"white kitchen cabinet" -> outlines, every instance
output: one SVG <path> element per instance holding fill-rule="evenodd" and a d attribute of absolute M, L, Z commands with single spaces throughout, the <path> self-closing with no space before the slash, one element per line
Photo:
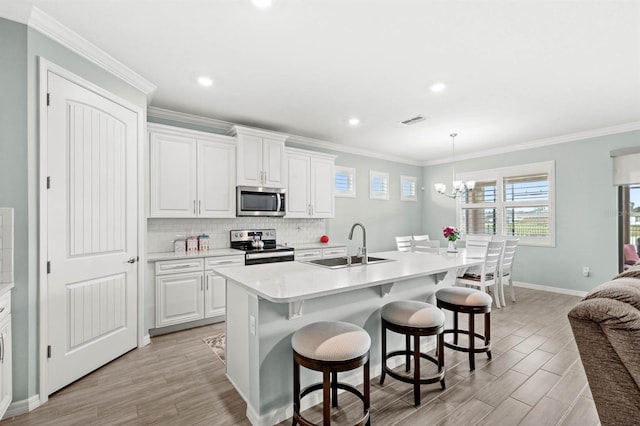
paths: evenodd
<path fill-rule="evenodd" d="M 334 198 L 333 194 L 334 182 L 333 169 L 336 156 L 291 148 L 287 148 L 285 152 L 287 195 L 287 207 L 286 216 L 290 218 L 334 218 Z"/>
<path fill-rule="evenodd" d="M 186 218 L 226 218 L 235 217 L 235 205 L 236 151 L 235 140 L 231 137 L 149 123 L 150 153 L 150 217 L 159 218 L 163 217 Z"/>
<path fill-rule="evenodd" d="M 156 262 L 156 328 L 164 327 L 209 318 L 224 316 L 226 305 L 226 279 L 217 274 L 214 268 L 244 265 L 244 255 L 233 255 L 202 258 L 184 259 Z"/>
<path fill-rule="evenodd" d="M 319 247 L 317 248 L 309 248 L 295 249 L 295 261 L 303 261 L 314 260 L 323 258 L 327 258 L 340 257 L 346 256 L 347 252 L 347 246 L 332 246 L 334 247 L 324 248 Z"/>
<path fill-rule="evenodd" d="M 0 300 L 0 419 L 4 415 L 12 400 L 12 345 L 11 322 L 11 300 L 10 293 L 6 293 Z"/>
<path fill-rule="evenodd" d="M 234 126 L 229 134 L 237 137 L 237 176 L 236 181 L 238 186 L 247 186 L 280 188 L 284 187 L 284 147 L 287 135 L 239 126 Z"/>

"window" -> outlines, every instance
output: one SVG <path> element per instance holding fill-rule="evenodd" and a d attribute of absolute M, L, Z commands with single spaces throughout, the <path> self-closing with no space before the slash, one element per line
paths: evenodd
<path fill-rule="evenodd" d="M 464 193 L 457 205 L 461 228 L 464 234 L 484 234 L 519 238 L 521 244 L 548 246 L 555 246 L 554 187 L 555 183 L 554 174 L 555 163 L 547 162 L 461 174 L 457 178 L 461 180 L 476 180 L 476 185 L 473 191 Z"/>
<path fill-rule="evenodd" d="M 413 176 L 400 176 L 401 197 L 401 201 L 417 201 L 417 193 L 416 189 L 417 183 L 417 178 Z"/>
<path fill-rule="evenodd" d="M 339 166 L 334 166 L 335 174 L 335 188 L 334 195 L 338 197 L 345 197 L 356 198 L 356 169 L 347 167 Z"/>
<path fill-rule="evenodd" d="M 374 171 L 370 171 L 370 199 L 389 200 L 389 174 L 381 172 Z"/>

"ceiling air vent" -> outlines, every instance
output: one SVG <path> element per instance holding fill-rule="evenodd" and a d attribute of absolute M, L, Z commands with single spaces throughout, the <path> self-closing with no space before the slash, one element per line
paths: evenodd
<path fill-rule="evenodd" d="M 412 118 L 402 121 L 401 124 L 406 125 L 408 126 L 413 125 L 426 120 L 426 117 L 422 116 L 423 115 L 419 115 Z"/>

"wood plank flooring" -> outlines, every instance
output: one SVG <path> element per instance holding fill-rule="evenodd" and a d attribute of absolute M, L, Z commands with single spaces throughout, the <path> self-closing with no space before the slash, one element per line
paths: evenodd
<path fill-rule="evenodd" d="M 445 349 L 447 390 L 442 391 L 438 384 L 422 386 L 422 405 L 414 407 L 411 385 L 387 378 L 383 386 L 379 386 L 377 377 L 372 379 L 371 396 L 371 417 L 373 425 L 598 425 L 599 421 L 569 325 L 566 314 L 581 298 L 520 288 L 516 288 L 517 304 L 509 302 L 506 308 L 492 310 L 493 359 L 489 361 L 484 353 L 476 356 L 476 372 L 470 373 L 466 354 Z M 27 414 L 3 420 L 0 425 L 207 425 L 250 425 L 245 416 L 246 405 L 225 377 L 223 364 L 201 340 L 205 337 L 224 332 L 224 324 L 216 324 L 152 338 L 152 343 L 146 347 L 132 351 L 53 395 L 47 403 Z M 360 402 L 346 393 L 340 400 L 340 407 L 332 414 L 336 424 L 345 424 L 358 414 Z M 316 405 L 304 413 L 317 422 L 320 411 Z M 289 420 L 280 424 L 291 424 Z"/>

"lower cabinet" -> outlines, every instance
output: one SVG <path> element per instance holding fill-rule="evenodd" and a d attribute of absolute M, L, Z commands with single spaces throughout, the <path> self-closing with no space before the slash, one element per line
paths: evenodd
<path fill-rule="evenodd" d="M 338 257 L 346 256 L 347 252 L 347 246 L 334 246 L 336 247 L 326 248 L 300 249 L 295 249 L 295 260 L 300 261 L 317 260 L 315 259 Z"/>
<path fill-rule="evenodd" d="M 10 293 L 6 293 L 0 300 L 0 419 L 4 415 L 12 400 L 12 348 L 11 325 L 11 300 Z"/>
<path fill-rule="evenodd" d="M 156 328 L 179 324 L 225 315 L 226 307 L 226 280 L 212 269 L 227 266 L 244 265 L 244 255 L 165 261 L 156 262 Z"/>

